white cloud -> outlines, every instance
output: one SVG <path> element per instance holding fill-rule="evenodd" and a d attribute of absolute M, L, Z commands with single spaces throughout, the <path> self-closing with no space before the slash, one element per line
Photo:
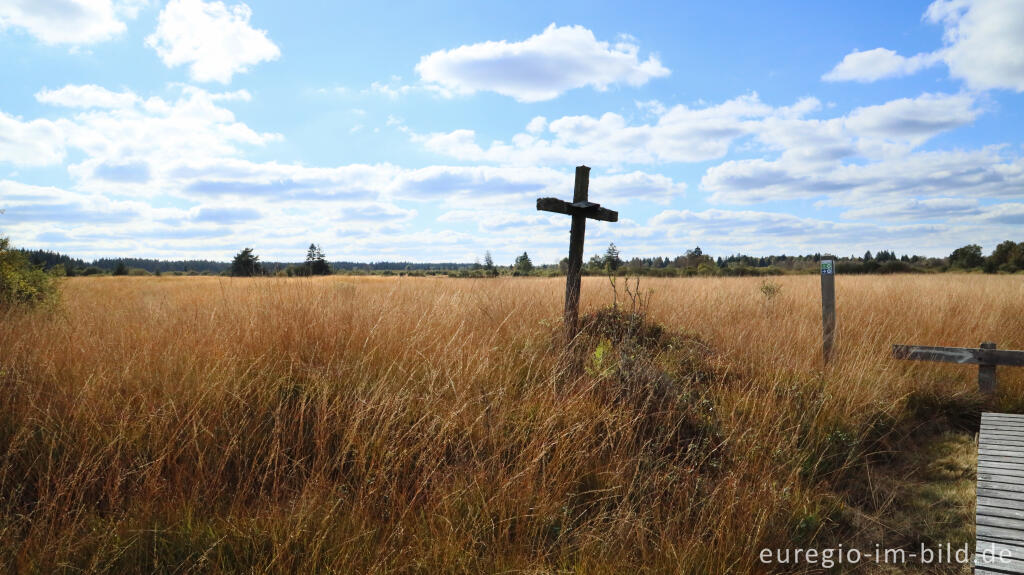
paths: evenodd
<path fill-rule="evenodd" d="M 848 116 L 821 120 L 804 118 L 821 107 L 815 98 L 803 98 L 791 106 L 774 108 L 761 102 L 755 93 L 695 109 L 680 104 L 663 110 L 653 123 L 630 124 L 619 114 L 607 113 L 598 118 L 590 116 L 567 116 L 548 121 L 544 118 L 533 118 L 522 133 L 513 134 L 510 142 L 493 141 L 486 148 L 478 142 L 475 131 L 464 129 L 426 135 L 410 132 L 411 138 L 431 151 L 461 160 L 510 165 L 571 165 L 583 163 L 615 167 L 625 164 L 640 164 L 701 162 L 725 157 L 739 139 L 752 135 L 772 149 L 782 150 L 787 157 L 807 163 L 828 162 L 858 154 L 873 157 L 908 151 L 940 133 L 970 123 L 980 113 L 970 95 L 928 94 L 855 109 Z"/>
<path fill-rule="evenodd" d="M 265 61 L 276 60 L 280 55 L 280 50 L 267 36 L 267 31 L 252 28 L 249 23 L 252 13 L 248 5 L 241 3 L 229 7 L 222 2 L 204 2 L 200 0 L 171 0 L 161 11 L 156 31 L 146 39 L 146 44 L 156 50 L 163 63 L 169 67 L 189 65 L 190 76 L 194 81 L 229 83 L 234 74 L 248 71 L 249 67 Z"/>
<path fill-rule="evenodd" d="M 154 195 L 166 192 L 163 174 L 176 166 L 193 162 L 216 162 L 239 157 L 247 146 L 262 146 L 282 139 L 278 134 L 256 132 L 235 118 L 234 114 L 220 103 L 239 99 L 239 93 L 215 94 L 190 86 L 182 86 L 180 95 L 175 101 L 152 97 L 125 108 L 89 109 L 59 122 L 66 146 L 80 150 L 86 155 L 84 159 L 67 167 L 79 188 L 98 191 L 111 190 L 130 191 L 134 194 Z"/>
<path fill-rule="evenodd" d="M 1004 158 L 996 147 L 973 151 L 939 151 L 917 152 L 875 162 L 806 166 L 783 159 L 772 161 L 761 159 L 728 161 L 708 169 L 701 181 L 701 188 L 712 193 L 710 201 L 726 203 L 746 203 L 792 199 L 826 197 L 828 205 L 876 205 L 880 201 L 891 201 L 924 196 L 1002 197 L 1024 199 L 1024 158 Z"/>
<path fill-rule="evenodd" d="M 553 99 L 569 90 L 590 85 L 601 92 L 613 84 L 643 85 L 653 78 L 669 76 L 670 72 L 653 54 L 643 61 L 638 58 L 638 46 L 626 38 L 613 45 L 596 39 L 593 32 L 581 26 L 558 27 L 553 23 L 540 34 L 532 36 L 521 42 L 491 41 L 438 51 L 421 58 L 416 69 L 422 80 L 445 94 L 471 94 L 478 91 L 490 91 L 512 97 L 521 102 L 535 102 Z"/>
<path fill-rule="evenodd" d="M 944 25 L 944 47 L 932 52 L 906 57 L 886 48 L 851 52 L 832 70 L 821 78 L 827 81 L 848 81 L 871 82 L 884 78 L 907 76 L 940 62 L 947 64 L 951 76 L 965 81 L 968 87 L 975 90 L 1006 89 L 1023 92 L 1024 85 L 1024 4 L 1016 0 L 936 0 L 928 7 L 923 19 Z"/>
<path fill-rule="evenodd" d="M 526 131 L 531 134 L 537 134 L 541 133 L 547 129 L 548 123 L 547 119 L 542 116 L 536 116 L 526 125 Z"/>
<path fill-rule="evenodd" d="M 755 132 L 760 119 L 773 113 L 773 109 L 761 102 L 756 93 L 743 96 L 714 105 L 697 108 L 678 105 L 667 110 L 652 124 L 628 125 L 624 116 L 609 112 L 598 118 L 590 116 L 567 116 L 547 122 L 545 133 L 536 117 L 526 128 L 526 132 L 514 135 L 509 143 L 495 140 L 486 149 L 476 142 L 476 131 L 464 129 L 427 135 L 411 134 L 412 139 L 421 143 L 429 150 L 462 160 L 519 165 L 574 165 L 584 163 L 609 166 L 666 162 L 697 162 L 723 157 L 736 139 Z"/>
<path fill-rule="evenodd" d="M 667 109 L 659 100 L 650 100 L 648 101 L 636 101 L 635 103 L 638 109 L 648 114 L 656 117 L 664 114 Z"/>
<path fill-rule="evenodd" d="M 822 76 L 823 80 L 832 82 L 847 81 L 855 81 L 867 83 L 886 78 L 893 78 L 911 75 L 922 69 L 935 65 L 941 61 L 940 54 L 918 54 L 912 57 L 905 57 L 891 50 L 883 48 L 877 48 L 872 50 L 860 51 L 854 51 L 847 55 L 843 59 L 834 69 Z"/>
<path fill-rule="evenodd" d="M 1018 92 L 1024 91 L 1024 3 L 1013 0 L 937 0 L 927 9 L 926 18 L 933 22 L 942 22 L 945 28 L 944 39 L 946 46 L 941 52 L 942 57 L 948 65 L 952 76 L 963 79 L 973 89 L 1009 89 Z"/>
<path fill-rule="evenodd" d="M 116 5 L 109 0 L 0 0 L 0 29 L 11 28 L 22 29 L 45 44 L 67 44 L 76 45 L 89 44 L 109 40 L 125 32 L 126 26 L 121 18 L 134 18 L 137 12 L 138 3 L 123 3 Z"/>
<path fill-rule="evenodd" d="M 845 122 L 846 128 L 857 136 L 908 142 L 917 145 L 942 132 L 971 123 L 980 112 L 974 106 L 974 98 L 966 94 L 951 95 L 926 93 L 914 98 L 902 98 L 879 105 L 857 108 L 850 113 Z"/>
<path fill-rule="evenodd" d="M 635 171 L 630 173 L 594 177 L 592 181 L 592 187 L 596 192 L 605 194 L 608 200 L 599 199 L 609 205 L 610 209 L 616 209 L 616 205 L 609 203 L 621 200 L 642 200 L 660 204 L 667 204 L 676 199 L 680 199 L 685 196 L 686 184 L 681 182 L 675 182 L 670 178 L 663 175 Z"/>
<path fill-rule="evenodd" d="M 360 221 L 365 222 L 402 222 L 407 221 L 416 215 L 416 210 L 400 208 L 392 203 L 383 202 L 373 203 L 364 202 L 349 205 L 342 209 L 340 219 L 346 222 Z"/>
<path fill-rule="evenodd" d="M 709 209 L 704 211 L 666 210 L 651 218 L 646 226 L 638 226 L 634 233 L 653 245 L 701 246 L 706 253 L 717 254 L 743 252 L 757 254 L 780 253 L 862 253 L 867 249 L 875 250 L 884 247 L 906 253 L 946 253 L 963 244 L 963 238 L 989 238 L 993 235 L 983 226 L 961 227 L 945 224 L 906 224 L 889 226 L 862 222 L 840 222 L 827 218 L 801 217 L 787 213 Z M 1005 227 L 995 232 L 1005 234 L 1009 228 Z"/>
<path fill-rule="evenodd" d="M 1017 181 L 1020 161 L 1000 156 L 998 148 L 972 152 L 914 152 L 918 147 L 938 134 L 971 123 L 980 113 L 970 95 L 923 94 L 916 98 L 897 99 L 883 104 L 853 109 L 848 115 L 825 120 L 807 119 L 784 114 L 767 117 L 756 130 L 758 140 L 783 153 L 776 159 L 757 158 L 727 161 L 708 169 L 701 181 L 701 188 L 712 193 L 711 201 L 727 203 L 746 203 L 791 199 L 826 197 L 833 203 L 854 202 L 877 202 L 880 196 L 899 196 L 903 200 L 919 195 L 970 194 L 1003 195 L 1011 193 Z M 810 104 L 797 107 L 811 110 Z"/>
<path fill-rule="evenodd" d="M 120 224 L 139 216 L 141 204 L 135 202 L 113 201 L 103 195 L 73 192 L 50 186 L 36 186 L 9 180 L 0 180 L 0 209 L 4 209 L 4 218 L 5 226 L 36 226 L 42 223 L 60 223 L 69 224 L 87 222 L 91 224 Z"/>
<path fill-rule="evenodd" d="M 44 89 L 35 94 L 36 100 L 43 103 L 59 106 L 77 108 L 123 108 L 130 107 L 139 101 L 139 97 L 131 91 L 114 92 L 95 85 L 68 85 L 55 90 Z"/>
<path fill-rule="evenodd" d="M 210 97 L 212 101 L 224 101 L 229 102 L 238 101 L 242 101 L 246 102 L 251 101 L 251 93 L 246 90 L 242 89 L 236 91 L 217 93 L 211 93 Z"/>
<path fill-rule="evenodd" d="M 20 118 L 8 115 L 0 110 L 0 161 L 22 166 L 40 166 L 56 164 L 64 160 L 65 150 L 63 139 L 63 131 L 57 123 L 42 119 L 23 122 Z"/>
<path fill-rule="evenodd" d="M 1015 226 L 1012 234 L 1008 234 L 1004 237 L 1010 238 L 1019 233 L 1020 226 L 1024 226 L 1024 203 L 1002 203 L 993 205 L 981 207 L 975 215 L 975 213 L 967 214 L 963 217 L 957 219 L 958 222 L 983 224 L 991 226 Z"/>
<path fill-rule="evenodd" d="M 137 187 L 159 175 L 159 171 L 181 163 L 237 158 L 245 146 L 260 146 L 282 139 L 279 134 L 257 132 L 237 120 L 224 103 L 250 99 L 250 94 L 244 90 L 224 93 L 213 93 L 191 86 L 179 85 L 180 95 L 175 99 L 166 100 L 158 97 L 143 99 L 131 91 L 117 92 L 95 85 L 70 85 L 54 90 L 43 89 L 35 95 L 38 101 L 55 105 L 81 109 L 72 116 L 55 120 L 39 119 L 28 121 L 0 113 L 0 160 L 20 165 L 48 165 L 62 162 L 67 147 L 84 152 L 84 159 L 67 167 L 80 188 L 100 191 L 121 185 Z M 160 189 L 154 186 L 148 193 L 161 193 Z"/>
<path fill-rule="evenodd" d="M 962 197 L 941 197 L 920 199 L 913 198 L 905 199 L 896 199 L 892 201 L 875 201 L 868 205 L 856 209 L 844 211 L 841 215 L 842 219 L 857 220 L 869 219 L 884 220 L 911 220 L 915 221 L 930 220 L 940 220 L 952 217 L 972 216 L 983 212 L 977 199 Z"/>
<path fill-rule="evenodd" d="M 782 151 L 781 161 L 791 169 L 818 169 L 846 158 L 861 157 L 876 159 L 907 153 L 940 133 L 971 123 L 980 112 L 971 96 L 963 94 L 926 94 L 913 98 L 903 98 L 872 106 L 856 108 L 847 115 L 825 119 L 803 118 L 804 114 L 817 110 L 821 106 L 815 99 L 803 99 L 792 107 L 777 109 L 753 128 L 758 140 L 772 149 Z"/>
<path fill-rule="evenodd" d="M 376 82 L 372 82 L 370 87 L 362 92 L 365 93 L 382 95 L 392 100 L 396 100 L 400 96 L 404 95 L 410 92 L 414 87 L 402 84 L 402 80 L 400 76 L 392 76 L 388 83 Z"/>
<path fill-rule="evenodd" d="M 227 225 L 256 220 L 260 219 L 263 214 L 258 210 L 246 205 L 224 206 L 215 206 L 203 205 L 190 210 L 190 218 L 197 223 L 205 223 L 221 225 Z"/>

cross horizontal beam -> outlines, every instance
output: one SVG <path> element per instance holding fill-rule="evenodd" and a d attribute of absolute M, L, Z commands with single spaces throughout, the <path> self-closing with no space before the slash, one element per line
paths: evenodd
<path fill-rule="evenodd" d="M 547 197 L 547 198 L 537 198 L 537 210 L 546 211 L 570 215 L 579 215 L 591 219 L 612 222 L 617 222 L 618 218 L 618 212 L 604 208 L 599 204 L 587 201 L 571 203 L 557 198 Z"/>
<path fill-rule="evenodd" d="M 1018 366 L 1024 366 L 1024 351 L 970 348 L 899 345 L 892 345 L 893 357 L 897 359 L 944 362 L 963 364 Z"/>

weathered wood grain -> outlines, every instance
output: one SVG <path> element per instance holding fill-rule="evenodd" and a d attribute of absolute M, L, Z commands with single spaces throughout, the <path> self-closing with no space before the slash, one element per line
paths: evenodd
<path fill-rule="evenodd" d="M 600 204 L 587 201 L 583 201 L 570 203 L 560 199 L 551 197 L 537 198 L 537 210 L 558 213 L 575 216 L 577 215 L 596 220 L 612 222 L 617 222 L 618 218 L 618 212 L 600 206 Z"/>
<path fill-rule="evenodd" d="M 982 414 L 982 420 L 1015 420 L 1024 422 L 1024 414 L 1014 414 L 1002 413 L 986 412 Z"/>
<path fill-rule="evenodd" d="M 1024 366 L 1024 351 L 1012 350 L 1000 350 L 993 348 L 966 348 L 908 345 L 893 345 L 892 354 L 897 359 L 946 362 L 964 364 L 980 364 L 1014 366 Z"/>
<path fill-rule="evenodd" d="M 1016 499 L 1008 499 L 1004 497 L 996 497 L 978 493 L 977 499 L 977 505 L 983 505 L 989 507 L 998 507 L 1003 509 L 1024 510 L 1024 501 L 1014 500 Z"/>
<path fill-rule="evenodd" d="M 998 555 L 998 551 L 994 554 L 976 554 L 975 559 L 976 573 L 986 574 L 1013 575 L 1024 574 L 1024 562 L 1019 558 L 1023 556 L 1011 552 L 1008 558 Z"/>
<path fill-rule="evenodd" d="M 983 505 L 979 503 L 976 508 L 976 515 L 983 516 L 1002 517 L 1024 521 L 1024 510 L 1011 509 L 995 506 Z"/>
<path fill-rule="evenodd" d="M 1024 472 L 1024 465 L 1017 463 L 991 460 L 987 459 L 979 459 L 978 466 L 979 472 L 986 471 L 984 472 L 1000 473 L 1012 475 L 1019 475 Z"/>
<path fill-rule="evenodd" d="M 976 515 L 976 524 L 981 525 L 1019 531 L 1024 535 L 1024 521 L 1018 519 L 999 516 L 987 515 Z"/>

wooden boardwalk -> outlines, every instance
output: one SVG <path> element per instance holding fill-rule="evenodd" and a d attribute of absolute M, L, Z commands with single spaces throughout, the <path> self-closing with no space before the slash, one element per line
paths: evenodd
<path fill-rule="evenodd" d="M 1017 415 L 994 413 L 983 413 L 978 448 L 976 516 L 976 537 L 975 574 L 1024 574 L 1024 415 Z"/>

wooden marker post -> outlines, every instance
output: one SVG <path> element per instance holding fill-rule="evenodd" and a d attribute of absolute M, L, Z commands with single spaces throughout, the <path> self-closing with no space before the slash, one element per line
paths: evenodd
<path fill-rule="evenodd" d="M 979 363 L 978 381 L 979 391 L 985 394 L 993 395 L 997 387 L 996 368 L 996 363 L 983 362 L 985 363 Z M 980 350 L 995 350 L 998 346 L 993 342 L 984 342 L 980 344 Z"/>
<path fill-rule="evenodd" d="M 835 293 L 835 269 L 833 260 L 820 260 L 821 272 L 822 314 L 823 336 L 823 353 L 824 363 L 828 364 L 833 354 L 835 332 L 836 328 Z"/>
<path fill-rule="evenodd" d="M 586 222 L 587 218 L 604 221 L 616 222 L 618 218 L 617 212 L 602 207 L 598 204 L 588 201 L 589 178 L 590 167 L 584 166 L 576 167 L 573 201 L 572 204 L 556 198 L 540 198 L 536 201 L 538 210 L 572 215 L 564 313 L 566 342 L 571 342 L 576 336 L 578 329 L 578 313 L 581 284 L 581 273 Z"/>

